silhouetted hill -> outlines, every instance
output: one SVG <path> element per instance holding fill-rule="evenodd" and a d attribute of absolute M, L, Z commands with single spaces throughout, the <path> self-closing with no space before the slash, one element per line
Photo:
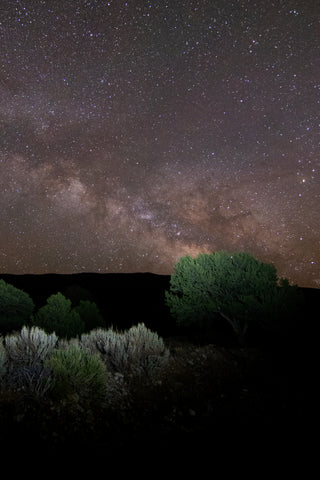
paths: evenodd
<path fill-rule="evenodd" d="M 96 302 L 108 325 L 113 325 L 119 328 L 126 328 L 137 322 L 143 322 L 150 328 L 158 326 L 163 327 L 164 334 L 170 323 L 168 310 L 164 304 L 164 291 L 169 288 L 170 276 L 147 273 L 118 274 L 114 273 L 103 274 L 97 273 L 81 273 L 79 274 L 46 274 L 38 275 L 28 274 L 22 275 L 0 274 L 0 278 L 29 294 L 38 308 L 45 304 L 48 297 L 53 294 L 60 292 L 76 304 L 82 299 L 87 299 Z"/>

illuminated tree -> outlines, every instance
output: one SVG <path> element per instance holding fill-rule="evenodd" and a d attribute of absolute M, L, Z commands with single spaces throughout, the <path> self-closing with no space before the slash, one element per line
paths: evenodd
<path fill-rule="evenodd" d="M 278 279 L 276 269 L 272 264 L 262 263 L 250 255 L 242 252 L 231 254 L 223 251 L 209 254 L 200 254 L 196 259 L 189 256 L 182 257 L 176 265 L 170 281 L 170 289 L 166 293 L 166 303 L 169 307 L 172 315 L 179 325 L 188 326 L 194 325 L 202 327 L 212 327 L 218 318 L 223 319 L 231 326 L 236 336 L 243 340 L 247 333 L 248 328 L 253 322 L 266 329 L 278 329 L 294 307 L 296 287 L 292 287 L 286 279 Z"/>

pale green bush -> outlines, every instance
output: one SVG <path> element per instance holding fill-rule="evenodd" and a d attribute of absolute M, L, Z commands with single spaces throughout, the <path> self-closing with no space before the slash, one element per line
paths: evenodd
<path fill-rule="evenodd" d="M 80 345 L 87 351 L 93 353 L 100 353 L 101 357 L 107 366 L 108 371 L 126 374 L 130 374 L 151 376 L 161 368 L 168 360 L 169 352 L 165 347 L 163 341 L 158 335 L 147 328 L 141 323 L 122 333 L 113 330 L 112 328 L 107 330 L 99 329 L 91 331 L 89 334 L 83 334 L 80 339 Z"/>
<path fill-rule="evenodd" d="M 54 333 L 48 334 L 43 330 L 37 327 L 22 327 L 20 334 L 13 334 L 5 336 L 4 344 L 8 360 L 13 366 L 28 366 L 42 364 L 46 357 L 50 354 L 57 344 L 58 338 Z"/>
<path fill-rule="evenodd" d="M 70 345 L 62 349 L 55 349 L 48 358 L 44 362 L 45 367 L 51 371 L 52 375 L 52 382 L 51 389 L 53 393 L 59 397 L 76 396 L 83 400 L 85 399 L 90 401 L 100 399 L 105 395 L 108 375 L 105 365 L 97 355 L 93 355 L 74 345 Z"/>

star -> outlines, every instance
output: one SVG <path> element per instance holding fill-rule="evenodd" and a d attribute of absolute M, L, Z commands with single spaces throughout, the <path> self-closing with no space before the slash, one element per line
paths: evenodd
<path fill-rule="evenodd" d="M 0 86 L 0 273 L 68 273 L 87 271 L 171 273 L 180 256 L 220 250 L 246 251 L 261 260 L 274 263 L 279 274 L 302 286 L 320 287 L 319 165 L 318 144 L 319 71 L 317 60 L 317 12 L 315 2 L 296 1 L 294 8 L 286 3 L 226 2 L 219 6 L 210 0 L 183 2 L 117 2 L 39 1 L 19 2 L 4 0 L 0 14 L 1 67 Z"/>

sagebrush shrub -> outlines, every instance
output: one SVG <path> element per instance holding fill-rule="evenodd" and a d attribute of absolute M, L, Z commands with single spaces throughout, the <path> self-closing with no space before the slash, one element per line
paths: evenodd
<path fill-rule="evenodd" d="M 10 369 L 10 374 L 7 378 L 6 385 L 13 389 L 17 390 L 21 393 L 30 394 L 40 397 L 44 396 L 47 391 L 51 388 L 52 380 L 49 370 L 45 368 L 40 364 L 32 364 L 30 365 L 19 366 L 13 369 Z"/>
<path fill-rule="evenodd" d="M 150 376 L 160 368 L 167 362 L 169 355 L 169 351 L 165 346 L 162 338 L 159 337 L 157 333 L 153 332 L 142 323 L 141 323 L 136 326 L 131 327 L 125 334 L 128 353 L 131 368 L 134 372 Z"/>
<path fill-rule="evenodd" d="M 54 394 L 63 397 L 76 394 L 83 399 L 90 399 L 92 400 L 101 398 L 105 393 L 108 374 L 105 365 L 100 358 L 96 355 L 91 354 L 87 352 L 75 345 L 70 345 L 63 349 L 55 349 L 43 364 L 52 372 L 52 382 L 51 389 Z"/>
<path fill-rule="evenodd" d="M 4 345 L 9 362 L 15 366 L 29 366 L 38 364 L 42 364 L 45 359 L 53 350 L 57 344 L 58 338 L 54 333 L 48 334 L 43 330 L 37 327 L 25 327 L 22 328 L 20 333 L 16 334 L 7 335 L 4 340 Z"/>
<path fill-rule="evenodd" d="M 151 376 L 153 374 L 166 363 L 170 352 L 165 348 L 163 340 L 155 333 L 150 330 L 142 323 L 122 333 L 115 331 L 111 328 L 107 330 L 100 329 L 94 330 L 87 334 L 81 336 L 80 343 L 84 349 L 90 352 L 99 352 L 109 371 L 116 372 Z"/>
<path fill-rule="evenodd" d="M 91 331 L 89 333 L 85 333 L 81 335 L 79 345 L 87 352 L 95 354 L 100 353 L 104 353 L 103 345 L 106 341 L 108 337 L 113 331 L 113 329 L 105 329 L 99 328 Z"/>
<path fill-rule="evenodd" d="M 100 355 L 107 367 L 108 371 L 119 372 L 123 372 L 127 368 L 128 361 L 124 338 L 124 334 L 118 332 L 111 328 L 107 330 L 103 329 L 96 329 L 87 334 L 83 334 L 80 339 L 80 345 L 87 351 L 93 353 L 100 353 Z"/>

